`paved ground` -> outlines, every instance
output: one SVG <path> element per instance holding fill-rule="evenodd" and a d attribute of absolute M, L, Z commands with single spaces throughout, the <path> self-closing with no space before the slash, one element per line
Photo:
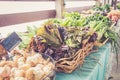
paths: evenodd
<path fill-rule="evenodd" d="M 118 68 L 119 69 L 115 69 L 117 68 L 116 62 L 115 58 L 116 59 L 114 54 L 113 56 L 112 59 L 113 57 L 112 61 L 113 65 L 112 63 L 113 67 L 112 65 L 111 76 L 112 77 L 114 78 L 109 80 L 120 80 L 120 53 L 119 55 Z M 116 26 L 119 27 L 117 30 L 117 33 L 118 31 L 120 35 L 120 21 L 120 20 L 119 20 Z"/>
<path fill-rule="evenodd" d="M 118 69 L 116 69 L 117 67 L 115 60 L 115 56 L 114 55 L 112 62 L 113 64 L 111 72 L 110 76 L 111 74 L 111 79 L 109 80 L 120 80 L 120 53 L 119 55 L 119 60 Z"/>

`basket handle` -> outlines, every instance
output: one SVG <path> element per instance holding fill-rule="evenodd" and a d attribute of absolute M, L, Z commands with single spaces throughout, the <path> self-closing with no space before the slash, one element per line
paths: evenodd
<path fill-rule="evenodd" d="M 96 41 L 95 40 L 94 45 L 100 47 L 104 45 L 109 39 L 108 37 L 106 40 L 101 43 L 101 42 Z"/>

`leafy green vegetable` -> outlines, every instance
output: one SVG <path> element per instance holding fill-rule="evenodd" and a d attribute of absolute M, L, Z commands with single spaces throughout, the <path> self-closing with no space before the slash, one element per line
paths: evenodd
<path fill-rule="evenodd" d="M 93 10 L 97 11 L 108 12 L 106 13 L 110 12 L 110 5 L 108 4 L 106 4 L 102 6 L 97 6 L 93 7 Z"/>
<path fill-rule="evenodd" d="M 42 36 L 45 40 L 46 38 L 47 43 L 50 45 L 56 46 L 56 47 L 60 46 L 63 42 L 61 38 L 60 33 L 57 26 L 52 24 L 52 20 L 47 21 L 43 26 L 41 26 L 37 31 L 37 35 Z"/>
<path fill-rule="evenodd" d="M 113 29 L 109 29 L 105 32 L 104 36 L 109 39 L 110 44 L 111 42 L 113 54 L 114 52 L 116 55 L 117 67 L 118 65 L 118 56 L 120 49 L 120 42 L 119 44 L 120 40 L 120 36 L 117 31 L 116 33 L 114 29 L 112 30 Z"/>
<path fill-rule="evenodd" d="M 69 13 L 68 12 L 64 13 L 64 18 L 69 18 L 77 20 L 80 19 L 80 14 L 77 12 L 73 12 Z"/>
<path fill-rule="evenodd" d="M 85 23 L 87 22 L 86 19 L 86 17 L 82 16 L 77 12 L 73 12 L 69 13 L 66 12 L 64 15 L 64 19 L 54 19 L 54 21 L 52 21 L 56 24 L 60 24 L 58 25 L 66 27 L 77 26 L 81 27 L 87 24 Z"/>
<path fill-rule="evenodd" d="M 47 46 L 47 47 L 45 46 L 46 53 L 50 55 L 55 59 L 58 60 L 58 59 L 66 56 L 66 52 L 67 54 L 75 52 L 79 49 L 81 48 L 81 46 L 82 40 L 87 39 L 89 36 L 89 41 L 87 42 L 91 42 L 96 41 L 96 39 L 100 42 L 104 41 L 105 39 L 109 39 L 108 41 L 112 44 L 114 53 L 118 53 L 119 52 L 120 44 L 119 45 L 120 40 L 120 36 L 116 32 L 112 30 L 110 26 L 112 25 L 112 21 L 110 19 L 103 15 L 98 13 L 95 13 L 88 16 L 88 15 L 86 16 L 82 15 L 77 12 L 73 12 L 69 13 L 65 13 L 64 15 L 64 19 L 56 19 L 58 18 L 48 20 L 48 22 L 45 22 L 37 31 L 37 35 L 45 39 Z M 95 10 L 106 12 L 109 12 L 110 8 L 109 5 L 107 5 L 100 7 L 96 7 Z M 29 36 L 30 37 L 26 39 L 29 39 L 33 36 L 36 35 L 36 30 L 35 32 L 30 28 L 27 29 L 31 31 L 31 33 L 25 35 Z M 27 41 L 21 46 L 28 44 Z M 53 55 L 51 54 L 55 54 Z M 118 58 L 117 56 L 116 58 Z"/>
<path fill-rule="evenodd" d="M 105 34 L 104 34 L 106 38 L 109 38 L 109 42 L 111 43 L 113 47 L 112 47 L 114 52 L 117 53 L 119 53 L 120 47 L 120 43 L 119 45 L 120 39 L 120 35 L 116 32 L 110 29 L 108 29 Z"/>
<path fill-rule="evenodd" d="M 27 27 L 27 32 L 18 32 L 18 35 L 21 37 L 22 41 L 19 46 L 20 50 L 21 48 L 24 49 L 25 49 L 29 43 L 32 37 L 36 35 L 36 33 L 37 27 L 33 26 L 34 27 L 28 26 Z"/>
<path fill-rule="evenodd" d="M 94 30 L 96 33 L 97 31 L 98 36 L 97 40 L 100 41 L 102 37 L 103 35 L 104 37 L 103 33 L 104 34 L 109 27 L 110 27 L 111 23 L 110 19 L 107 18 L 107 17 L 100 14 L 94 14 L 96 15 L 92 15 L 88 17 L 87 16 L 88 22 L 88 26 L 90 26 L 90 28 Z"/>
<path fill-rule="evenodd" d="M 86 33 L 83 31 L 79 28 L 67 28 L 67 30 L 65 34 L 65 41 L 66 45 L 70 46 L 71 47 L 77 47 L 81 44 L 82 40 L 82 36 Z M 88 34 L 86 34 L 86 35 L 87 35 Z"/>

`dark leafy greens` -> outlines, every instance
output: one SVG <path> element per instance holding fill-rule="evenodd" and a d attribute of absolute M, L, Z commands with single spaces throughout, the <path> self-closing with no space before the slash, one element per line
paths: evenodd
<path fill-rule="evenodd" d="M 106 4 L 102 6 L 97 6 L 93 7 L 93 10 L 98 11 L 105 12 L 106 13 L 110 12 L 111 8 L 110 10 L 110 5 L 108 4 Z"/>

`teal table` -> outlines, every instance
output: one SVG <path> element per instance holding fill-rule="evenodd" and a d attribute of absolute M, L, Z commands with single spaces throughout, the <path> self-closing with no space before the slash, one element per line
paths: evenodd
<path fill-rule="evenodd" d="M 107 65 L 109 61 L 109 57 L 111 52 L 111 45 L 109 44 L 107 44 L 99 48 L 98 52 L 92 53 L 88 56 L 85 58 L 85 62 L 84 62 L 83 66 L 82 66 L 71 73 L 69 74 L 61 73 L 57 73 L 56 78 L 55 80 L 105 80 L 106 71 L 107 69 L 106 70 L 106 65 Z"/>

